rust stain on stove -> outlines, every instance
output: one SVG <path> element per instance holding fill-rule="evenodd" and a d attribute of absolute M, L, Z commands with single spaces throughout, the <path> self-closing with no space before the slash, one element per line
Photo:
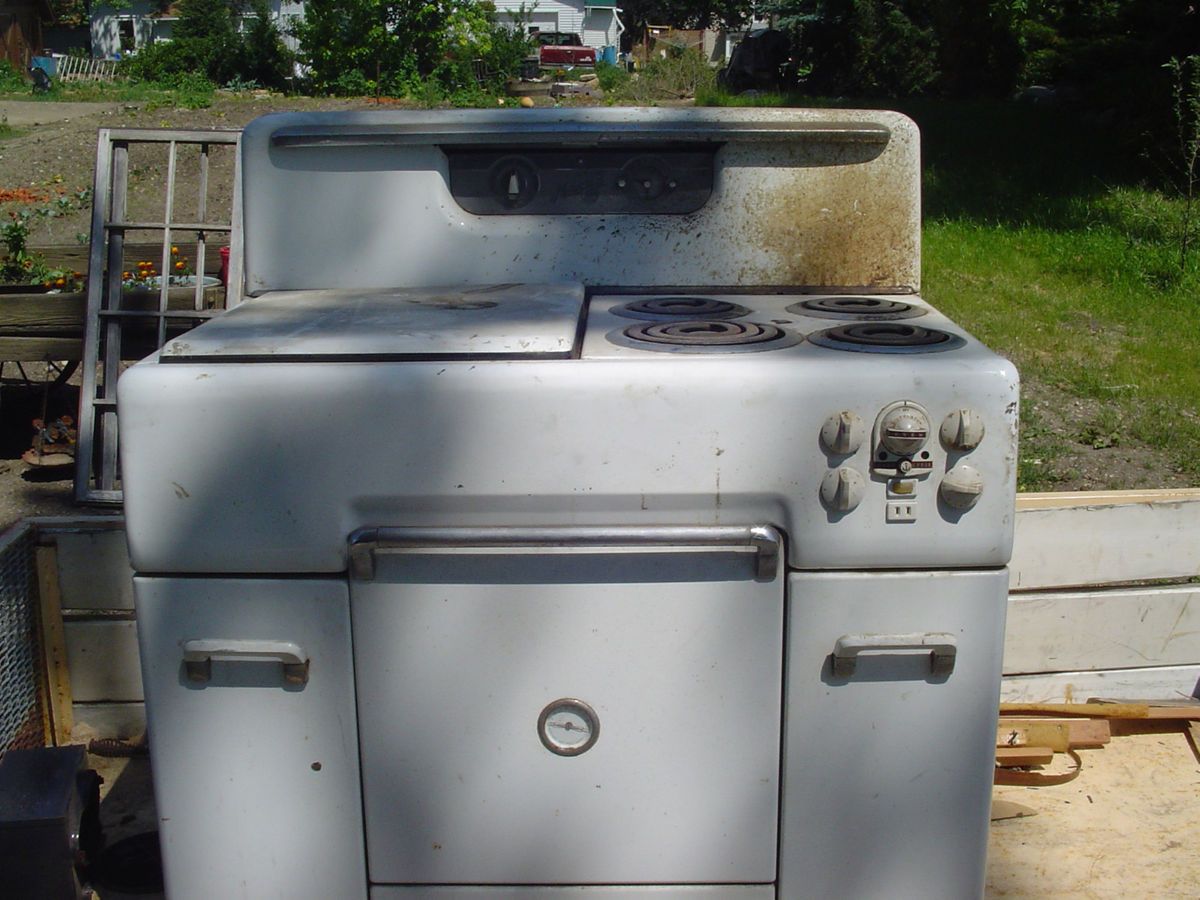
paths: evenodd
<path fill-rule="evenodd" d="M 770 183 L 744 197 L 754 243 L 766 256 L 765 264 L 782 284 L 843 285 L 914 290 L 919 288 L 920 240 L 920 177 L 915 128 L 894 128 L 892 141 L 885 152 L 874 158 L 864 158 L 849 147 L 831 148 L 784 173 L 780 171 Z"/>

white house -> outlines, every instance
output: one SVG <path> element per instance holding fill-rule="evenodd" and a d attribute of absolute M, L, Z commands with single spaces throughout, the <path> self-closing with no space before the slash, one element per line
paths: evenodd
<path fill-rule="evenodd" d="M 524 0 L 495 0 L 497 13 L 516 18 L 524 7 L 527 19 L 527 26 L 531 31 L 562 32 L 580 35 L 584 45 L 600 50 L 608 46 L 619 46 L 620 36 L 625 28 L 619 17 L 620 9 L 615 0 L 537 0 L 536 4 Z"/>
<path fill-rule="evenodd" d="M 174 25 L 178 18 L 176 4 L 165 5 L 147 0 L 130 0 L 116 7 L 100 2 L 91 7 L 90 22 L 92 57 L 109 59 L 129 54 L 144 46 L 171 39 Z M 297 43 L 291 35 L 291 26 L 294 21 L 303 17 L 304 3 L 291 0 L 268 0 L 271 17 L 275 20 L 286 45 L 297 50 Z M 243 27 L 246 20 L 253 15 L 243 16 Z"/>

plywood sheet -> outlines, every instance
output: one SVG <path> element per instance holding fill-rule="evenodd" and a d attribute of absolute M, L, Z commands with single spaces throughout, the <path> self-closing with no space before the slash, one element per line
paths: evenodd
<path fill-rule="evenodd" d="M 1099 503 L 1058 508 L 1021 509 L 1017 512 L 1013 557 L 1010 567 L 1011 589 L 1020 590 L 1190 577 L 1200 574 L 1200 498 L 1127 503 L 1120 497 L 1106 497 Z M 1080 496 L 1080 504 L 1089 502 L 1086 494 Z"/>
<path fill-rule="evenodd" d="M 1009 599 L 1003 672 L 1007 675 L 1200 664 L 1200 585 L 1186 584 L 1164 587 L 1072 592 L 1015 594 Z"/>
<path fill-rule="evenodd" d="M 89 532 L 61 533 L 54 536 L 58 551 L 58 563 L 63 607 L 67 609 L 110 609 L 133 610 L 132 570 L 130 566 L 124 530 L 107 530 Z"/>
<path fill-rule="evenodd" d="M 68 621 L 65 626 L 68 665 L 73 698 L 78 702 L 113 701 L 139 701 L 143 699 L 142 686 L 138 653 L 136 623 L 130 620 L 104 621 Z"/>

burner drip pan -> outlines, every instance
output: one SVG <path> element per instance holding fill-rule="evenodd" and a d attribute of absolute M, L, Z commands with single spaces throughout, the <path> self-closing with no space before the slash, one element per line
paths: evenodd
<path fill-rule="evenodd" d="M 966 344 L 963 338 L 943 331 L 895 322 L 857 322 L 808 335 L 809 342 L 826 348 L 856 352 L 901 354 L 942 352 L 958 348 Z"/>
<path fill-rule="evenodd" d="M 852 319 L 860 321 L 885 321 L 912 318 L 924 315 L 927 310 L 905 302 L 881 297 L 865 296 L 837 296 L 815 298 L 791 304 L 785 308 L 793 314 L 838 319 Z"/>
<path fill-rule="evenodd" d="M 611 310 L 617 315 L 625 317 L 653 321 L 678 321 L 682 319 L 695 320 L 716 320 L 737 318 L 749 314 L 749 309 L 733 303 L 708 297 L 694 296 L 666 296 L 648 298 L 631 302 Z"/>
<path fill-rule="evenodd" d="M 749 352 L 777 349 L 797 344 L 801 339 L 771 324 L 717 320 L 688 320 L 637 324 L 609 333 L 608 337 L 613 343 L 637 349 L 671 352 L 710 353 Z"/>

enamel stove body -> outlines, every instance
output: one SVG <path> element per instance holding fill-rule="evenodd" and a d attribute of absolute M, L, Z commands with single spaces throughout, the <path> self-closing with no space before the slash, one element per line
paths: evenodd
<path fill-rule="evenodd" d="M 899 114 L 849 111 L 608 110 L 287 115 L 258 119 L 242 137 L 248 302 L 176 340 L 123 375 L 119 390 L 125 496 L 167 886 L 170 897 L 559 898 L 971 897 L 982 893 L 1015 487 L 1017 380 L 1015 370 L 919 297 L 919 159 L 916 128 Z"/>

